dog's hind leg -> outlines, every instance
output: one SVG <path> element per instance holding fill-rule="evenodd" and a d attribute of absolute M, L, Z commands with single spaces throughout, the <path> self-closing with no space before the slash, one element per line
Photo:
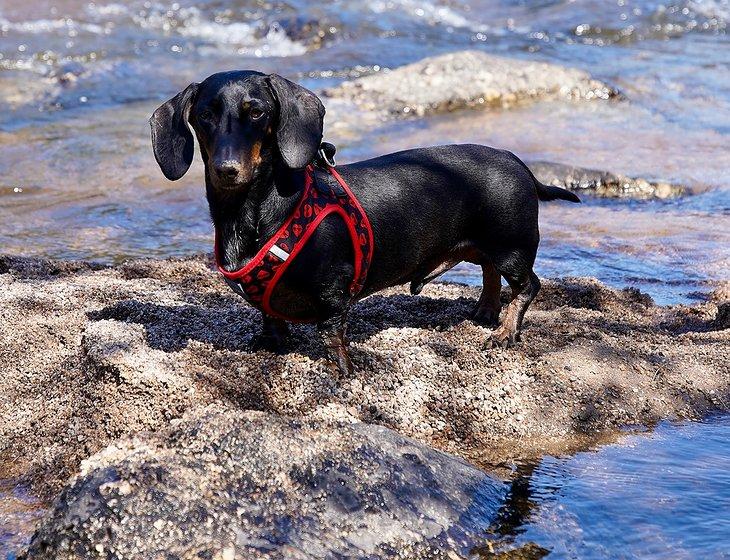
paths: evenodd
<path fill-rule="evenodd" d="M 536 274 L 531 269 L 526 278 L 520 279 L 508 276 L 507 280 L 512 290 L 512 299 L 507 308 L 503 322 L 491 335 L 489 341 L 493 347 L 499 347 L 506 348 L 514 345 L 519 339 L 523 319 L 528 307 L 537 294 L 540 288 L 540 282 Z"/>
<path fill-rule="evenodd" d="M 483 289 L 480 297 L 472 313 L 472 319 L 477 323 L 489 326 L 497 326 L 499 322 L 499 317 L 501 309 L 501 302 L 500 298 L 501 288 L 501 278 L 499 273 L 491 262 L 486 262 L 481 264 L 483 275 Z"/>

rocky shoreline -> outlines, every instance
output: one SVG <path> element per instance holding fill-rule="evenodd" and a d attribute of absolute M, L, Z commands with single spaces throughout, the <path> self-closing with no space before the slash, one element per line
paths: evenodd
<path fill-rule="evenodd" d="M 4 374 L 0 382 L 0 478 L 24 478 L 41 497 L 53 497 L 77 470 L 81 461 L 121 436 L 160 429 L 194 407 L 222 401 L 237 409 L 324 420 L 345 420 L 381 424 L 425 444 L 469 458 L 481 454 L 497 461 L 519 454 L 538 453 L 580 434 L 588 434 L 630 423 L 649 423 L 663 417 L 697 417 L 710 410 L 730 408 L 730 375 L 725 354 L 729 339 L 726 293 L 718 292 L 718 300 L 691 306 L 658 307 L 636 290 L 615 291 L 591 279 L 548 280 L 526 319 L 524 343 L 510 351 L 484 349 L 488 330 L 466 319 L 479 289 L 452 284 L 429 284 L 421 297 L 406 295 L 405 289 L 393 289 L 362 301 L 353 312 L 349 330 L 356 373 L 352 379 L 339 379 L 327 362 L 310 326 L 295 327 L 290 352 L 281 355 L 252 350 L 251 343 L 258 330 L 258 313 L 231 292 L 211 269 L 207 257 L 160 261 L 132 261 L 113 268 L 85 263 L 3 257 L 0 261 L 3 337 L 1 360 Z"/>

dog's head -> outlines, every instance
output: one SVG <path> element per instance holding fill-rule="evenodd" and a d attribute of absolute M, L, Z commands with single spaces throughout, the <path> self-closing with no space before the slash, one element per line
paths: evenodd
<path fill-rule="evenodd" d="M 280 162 L 292 169 L 302 168 L 312 161 L 322 139 L 324 108 L 318 97 L 310 91 L 278 75 L 267 75 L 251 71 L 235 71 L 215 74 L 200 83 L 194 83 L 160 106 L 151 117 L 152 141 L 155 157 L 164 175 L 171 180 L 177 180 L 186 173 L 193 159 L 194 143 L 190 127 L 195 131 L 209 181 L 216 190 L 240 190 L 246 188 L 274 164 Z"/>

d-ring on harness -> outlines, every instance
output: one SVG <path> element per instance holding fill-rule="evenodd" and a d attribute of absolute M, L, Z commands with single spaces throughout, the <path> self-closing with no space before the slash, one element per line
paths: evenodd
<path fill-rule="evenodd" d="M 372 228 L 364 211 L 345 181 L 334 168 L 334 146 L 323 142 L 317 163 L 323 173 L 335 179 L 330 187 L 328 177 L 316 178 L 314 166 L 310 165 L 305 168 L 305 183 L 300 201 L 290 216 L 279 229 L 247 264 L 237 271 L 229 272 L 220 265 L 217 229 L 214 250 L 217 267 L 231 287 L 253 305 L 268 315 L 293 322 L 310 322 L 315 319 L 295 319 L 273 310 L 270 304 L 271 297 L 279 280 L 321 222 L 329 215 L 335 213 L 340 215 L 347 226 L 354 250 L 354 274 L 348 291 L 353 298 L 362 290 L 372 258 L 374 247 Z"/>

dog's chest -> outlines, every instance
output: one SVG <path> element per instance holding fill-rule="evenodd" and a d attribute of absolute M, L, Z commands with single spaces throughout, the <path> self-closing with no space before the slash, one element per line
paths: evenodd
<path fill-rule="evenodd" d="M 300 201 L 278 230 L 243 267 L 235 271 L 225 270 L 218 261 L 218 268 L 234 291 L 268 315 L 292 321 L 315 322 L 322 318 L 314 302 L 324 300 L 313 296 L 320 291 L 327 292 L 327 287 L 338 286 L 336 267 L 322 267 L 328 259 L 332 265 L 337 258 L 336 242 L 318 244 L 316 239 L 321 231 L 319 227 L 326 218 L 337 219 L 343 224 L 342 241 L 349 238 L 352 265 L 345 300 L 355 297 L 363 288 L 374 249 L 373 233 L 366 214 L 344 180 L 331 167 L 328 171 L 341 190 L 325 188 L 315 181 L 315 170 L 309 165 L 305 178 L 305 184 Z M 215 255 L 218 260 L 219 235 L 217 229 Z"/>

